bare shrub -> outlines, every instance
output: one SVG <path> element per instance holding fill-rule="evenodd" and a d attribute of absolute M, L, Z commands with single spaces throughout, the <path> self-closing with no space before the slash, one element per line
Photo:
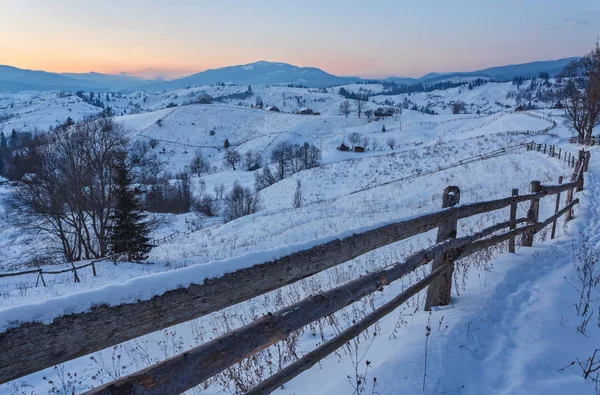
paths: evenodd
<path fill-rule="evenodd" d="M 386 142 L 387 146 L 393 151 L 396 145 L 396 139 L 394 138 L 388 138 Z"/>
<path fill-rule="evenodd" d="M 302 198 L 301 181 L 299 180 L 297 180 L 296 186 L 296 190 L 294 194 L 294 202 L 293 204 L 294 208 L 300 208 L 302 205 Z"/>
<path fill-rule="evenodd" d="M 230 192 L 224 199 L 224 215 L 226 221 L 231 221 L 241 217 L 255 213 L 258 209 L 259 203 L 259 198 L 257 193 L 252 193 L 251 189 L 241 186 L 237 181 Z"/>

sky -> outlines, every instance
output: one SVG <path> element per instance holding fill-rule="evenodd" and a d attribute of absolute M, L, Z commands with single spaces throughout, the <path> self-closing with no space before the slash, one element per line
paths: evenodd
<path fill-rule="evenodd" d="M 371 78 L 393 76 L 418 77 L 431 72 L 470 71 L 494 66 L 583 55 L 592 48 L 600 33 L 600 1 L 596 0 L 444 0 L 381 0 L 373 1 L 351 0 L 103 0 L 0 0 L 0 63 L 22 68 L 60 72 L 81 72 L 124 73 L 147 77 L 174 78 L 213 68 L 265 60 L 317 67 L 336 75 L 351 75 Z"/>

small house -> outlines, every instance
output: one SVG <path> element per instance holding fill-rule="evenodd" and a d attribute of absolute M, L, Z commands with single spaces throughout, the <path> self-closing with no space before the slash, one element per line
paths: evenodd
<path fill-rule="evenodd" d="M 296 111 L 296 114 L 303 115 L 314 115 L 314 113 L 312 109 L 308 108 L 303 108 Z"/>
<path fill-rule="evenodd" d="M 349 151 L 350 149 L 349 147 L 342 142 L 340 146 L 337 149 L 341 151 Z"/>

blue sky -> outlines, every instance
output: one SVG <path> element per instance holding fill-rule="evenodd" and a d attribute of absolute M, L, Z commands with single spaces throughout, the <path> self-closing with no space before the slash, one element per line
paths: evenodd
<path fill-rule="evenodd" d="M 0 20 L 0 63 L 26 68 L 65 72 L 125 72 L 143 75 L 185 75 L 206 69 L 261 60 L 281 61 L 304 66 L 316 66 L 335 74 L 377 77 L 393 75 L 418 76 L 435 71 L 467 71 L 491 66 L 581 55 L 590 49 L 600 35 L 600 1 L 569 0 L 523 1 L 514 0 L 494 1 L 383 0 L 375 1 L 349 0 L 255 1 L 129 0 L 104 0 L 88 1 L 66 0 L 20 0 L 3 2 Z"/>

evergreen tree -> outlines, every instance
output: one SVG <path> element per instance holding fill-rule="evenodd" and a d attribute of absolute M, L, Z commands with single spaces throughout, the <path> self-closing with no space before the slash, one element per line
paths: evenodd
<path fill-rule="evenodd" d="M 0 131 L 0 175 L 4 176 L 5 174 L 6 176 L 6 164 L 10 156 L 10 152 L 8 148 L 8 144 L 7 139 L 4 133 Z"/>
<path fill-rule="evenodd" d="M 132 180 L 125 162 L 125 155 L 123 154 L 116 164 L 116 172 L 115 181 L 116 185 L 115 198 L 116 203 L 112 216 L 114 221 L 111 231 L 110 239 L 111 253 L 115 254 L 120 253 L 125 253 L 129 262 L 139 262 L 146 259 L 152 247 L 149 243 L 148 233 L 149 233 L 148 225 L 144 220 L 146 216 L 140 210 L 139 190 L 132 185 Z"/>
<path fill-rule="evenodd" d="M 228 139 L 226 139 L 224 143 L 224 148 L 227 149 L 230 147 L 230 143 Z"/>
<path fill-rule="evenodd" d="M 12 132 L 10 138 L 9 144 L 11 149 L 15 149 L 17 147 L 18 143 L 18 137 L 17 133 L 15 129 L 12 129 Z"/>
<path fill-rule="evenodd" d="M 8 145 L 6 137 L 4 133 L 2 132 L 0 132 L 0 150 L 4 151 L 5 150 L 8 148 Z"/>

